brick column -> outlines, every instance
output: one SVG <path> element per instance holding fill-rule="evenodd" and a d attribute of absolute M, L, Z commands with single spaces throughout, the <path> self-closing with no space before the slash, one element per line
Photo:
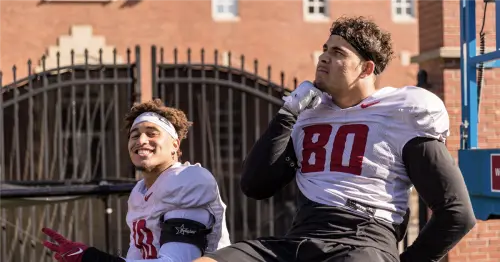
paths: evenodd
<path fill-rule="evenodd" d="M 441 97 L 444 101 L 450 114 L 451 136 L 448 140 L 447 145 L 453 156 L 457 159 L 457 151 L 460 147 L 461 99 L 460 66 L 460 5 L 458 1 L 419 1 L 419 32 L 420 54 L 412 58 L 412 61 L 419 64 L 421 70 L 426 70 L 428 74 L 428 82 L 430 89 Z M 500 220 L 479 221 L 476 227 L 449 253 L 447 261 L 451 262 L 468 261 L 500 261 Z M 480 121 L 478 129 L 479 135 L 478 139 L 480 148 L 500 148 L 500 69 L 486 69 L 485 73 L 482 99 L 480 107 Z M 486 19 L 485 31 L 487 32 L 486 42 L 487 52 L 495 47 L 495 23 L 494 4 L 489 4 Z M 484 1 L 476 1 L 476 22 L 478 35 L 483 19 Z"/>

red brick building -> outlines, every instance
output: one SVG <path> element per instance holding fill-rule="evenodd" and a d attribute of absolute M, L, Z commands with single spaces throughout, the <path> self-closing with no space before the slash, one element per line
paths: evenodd
<path fill-rule="evenodd" d="M 236 14 L 232 14 L 231 10 L 222 8 L 219 15 L 215 5 L 216 1 L 142 1 L 138 0 L 122 1 L 97 0 L 85 1 L 58 0 L 48 1 L 2 1 L 0 15 L 2 19 L 1 34 L 1 60 L 0 68 L 5 72 L 3 84 L 11 82 L 11 74 L 7 72 L 12 65 L 17 65 L 19 70 L 18 77 L 22 77 L 27 72 L 26 61 L 31 58 L 36 66 L 50 46 L 57 46 L 59 37 L 70 33 L 71 26 L 86 25 L 91 26 L 93 35 L 104 38 L 106 45 L 116 47 L 123 57 L 126 48 L 140 45 L 143 51 L 142 60 L 143 72 L 148 72 L 150 66 L 148 53 L 151 45 L 156 45 L 165 48 L 167 57 L 172 58 L 171 50 L 176 46 L 181 52 L 181 60 L 185 60 L 185 50 L 190 46 L 193 50 L 193 60 L 199 60 L 199 51 L 202 47 L 209 52 L 217 48 L 222 53 L 231 51 L 235 59 L 244 54 L 251 69 L 253 59 L 259 59 L 261 67 L 259 72 L 265 72 L 266 65 L 271 65 L 274 70 L 273 78 L 277 80 L 279 71 L 283 70 L 288 77 L 287 83 L 290 87 L 292 78 L 305 79 L 313 77 L 316 57 L 328 35 L 329 26 L 335 17 L 354 14 L 370 16 L 393 34 L 397 50 L 397 58 L 381 78 L 381 84 L 399 86 L 410 83 L 414 84 L 416 80 L 416 65 L 409 65 L 409 58 L 418 51 L 418 27 L 417 20 L 413 18 L 416 10 L 414 6 L 410 6 L 409 15 L 397 14 L 390 1 L 331 1 L 326 4 L 321 0 L 313 0 L 311 6 L 318 5 L 309 13 L 308 1 L 225 1 L 229 9 L 232 2 L 237 3 Z M 143 77 L 143 99 L 150 98 L 150 79 Z"/>
<path fill-rule="evenodd" d="M 96 56 L 97 49 L 103 47 L 116 48 L 123 61 L 126 57 L 126 49 L 138 45 L 142 47 L 141 68 L 143 74 L 141 81 L 143 101 L 151 97 L 151 79 L 150 46 L 155 45 L 165 48 L 167 60 L 172 60 L 172 51 L 176 46 L 181 51 L 179 60 L 186 61 L 186 48 L 193 48 L 193 61 L 199 61 L 199 49 L 204 48 L 212 59 L 211 50 L 218 49 L 220 53 L 219 62 L 228 63 L 226 53 L 231 51 L 233 55 L 232 64 L 238 67 L 239 55 L 246 55 L 246 68 L 252 68 L 254 58 L 259 60 L 259 70 L 265 78 L 267 64 L 273 67 L 272 80 L 279 82 L 279 71 L 285 71 L 285 85 L 291 88 L 293 77 L 300 80 L 313 78 L 316 60 L 323 43 L 327 39 L 329 26 L 334 19 L 342 15 L 364 15 L 372 18 L 382 27 L 392 33 L 396 51 L 396 58 L 380 78 L 379 85 L 399 86 L 416 84 L 418 69 L 427 70 L 429 84 L 444 100 L 450 111 L 452 123 L 452 136 L 448 143 L 455 156 L 459 145 L 460 104 L 459 39 L 459 1 L 421 1 L 418 6 L 415 0 L 391 0 L 375 1 L 353 0 L 240 1 L 234 0 L 188 0 L 152 1 L 130 0 L 68 0 L 22 1 L 0 1 L 0 70 L 4 71 L 3 86 L 13 80 L 10 70 L 13 65 L 17 66 L 17 79 L 27 75 L 27 60 L 32 59 L 34 68 L 39 68 L 42 55 L 54 56 L 54 51 L 60 50 L 63 62 L 72 47 L 80 56 L 85 48 L 89 48 L 90 56 Z M 451 252 L 448 261 L 497 261 L 500 254 L 500 222 L 481 222 L 472 233 Z M 500 90 L 495 71 L 487 70 L 480 129 L 480 147 L 500 147 L 500 111 L 494 108 L 500 106 Z M 488 27 L 490 31 L 494 22 L 494 15 L 490 12 Z M 492 34 L 487 39 L 495 39 Z M 415 228 L 409 232 L 415 234 Z"/>
<path fill-rule="evenodd" d="M 446 144 L 456 158 L 460 145 L 461 103 L 460 62 L 460 7 L 458 1 L 420 1 L 419 6 L 419 55 L 412 58 L 413 62 L 418 63 L 421 69 L 426 70 L 429 77 L 428 81 L 433 91 L 440 95 L 447 107 L 450 114 L 451 130 L 451 136 Z M 456 248 L 449 253 L 448 261 L 500 261 L 500 220 L 491 220 L 486 222 L 479 221 L 477 226 L 469 233 L 466 239 L 460 242 Z M 482 92 L 478 131 L 479 135 L 478 142 L 480 148 L 500 148 L 500 142 L 500 84 L 499 69 L 486 69 L 484 76 L 484 86 Z M 486 52 L 495 50 L 495 3 L 490 3 L 487 10 L 485 27 L 486 37 Z M 484 5 L 483 1 L 476 1 L 476 14 L 477 36 L 479 33 L 483 18 Z"/>

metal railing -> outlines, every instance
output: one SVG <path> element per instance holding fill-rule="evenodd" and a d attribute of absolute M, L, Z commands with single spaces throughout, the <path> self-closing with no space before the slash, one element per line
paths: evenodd
<path fill-rule="evenodd" d="M 130 190 L 134 183 L 134 174 L 126 155 L 126 137 L 122 132 L 123 117 L 134 101 L 140 101 L 140 91 L 137 77 L 140 71 L 140 48 L 127 51 L 127 62 L 117 63 L 117 50 L 113 51 L 113 63 L 104 65 L 101 49 L 97 63 L 90 64 L 87 49 L 83 64 L 75 64 L 75 53 L 71 51 L 69 65 L 60 65 L 61 54 L 57 53 L 57 68 L 46 68 L 46 57 L 42 57 L 41 73 L 33 72 L 31 60 L 27 62 L 28 76 L 22 79 L 16 78 L 19 73 L 16 67 L 11 68 L 14 82 L 0 88 L 0 177 L 2 193 L 1 208 L 0 261 L 51 261 L 40 244 L 41 235 L 40 231 L 43 226 L 52 227 L 71 238 L 111 250 L 120 250 L 127 246 L 129 237 L 123 215 L 126 210 L 126 198 L 108 195 Z M 107 191 L 102 181 L 118 181 L 122 188 L 112 185 Z M 115 232 L 116 240 L 110 241 L 110 232 Z M 65 181 L 61 186 L 56 181 Z M 89 195 L 102 195 L 93 197 Z"/>
<path fill-rule="evenodd" d="M 199 52 L 199 62 L 193 62 L 191 48 L 186 51 L 186 61 L 179 62 L 179 50 L 173 49 L 171 61 L 167 62 L 164 49 L 152 46 L 152 72 L 153 96 L 161 98 L 166 104 L 183 110 L 194 123 L 186 139 L 181 146 L 185 160 L 201 163 L 212 172 L 218 181 L 223 201 L 228 205 L 227 216 L 228 229 L 232 241 L 283 233 L 290 224 L 294 211 L 294 185 L 269 200 L 257 201 L 249 199 L 240 192 L 239 179 L 243 160 L 253 144 L 262 134 L 282 103 L 282 97 L 286 91 L 284 84 L 285 76 L 283 72 L 280 73 L 280 83 L 276 84 L 271 81 L 271 66 L 267 67 L 264 79 L 258 72 L 259 64 L 257 60 L 253 61 L 252 73 L 246 70 L 244 56 L 240 56 L 236 64 L 232 63 L 231 52 L 226 54 L 226 64 L 221 64 L 219 60 L 221 56 L 217 50 L 213 51 L 213 57 L 208 57 L 203 49 Z"/>

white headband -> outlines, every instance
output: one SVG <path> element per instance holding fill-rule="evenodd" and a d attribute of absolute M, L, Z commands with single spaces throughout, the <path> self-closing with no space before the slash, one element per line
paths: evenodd
<path fill-rule="evenodd" d="M 159 126 L 171 135 L 174 139 L 178 139 L 178 135 L 173 125 L 167 119 L 156 113 L 152 112 L 145 112 L 138 116 L 134 121 L 131 127 L 131 129 L 137 125 L 138 124 L 144 122 L 150 122 L 155 124 Z"/>

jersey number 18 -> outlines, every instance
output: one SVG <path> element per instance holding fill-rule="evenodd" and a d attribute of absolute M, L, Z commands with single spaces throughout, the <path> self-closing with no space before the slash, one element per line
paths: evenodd
<path fill-rule="evenodd" d="M 141 219 L 133 222 L 133 235 L 135 246 L 141 251 L 143 259 L 154 259 L 158 256 L 156 248 L 153 243 L 153 234 L 150 229 L 146 227 L 146 220 Z"/>

